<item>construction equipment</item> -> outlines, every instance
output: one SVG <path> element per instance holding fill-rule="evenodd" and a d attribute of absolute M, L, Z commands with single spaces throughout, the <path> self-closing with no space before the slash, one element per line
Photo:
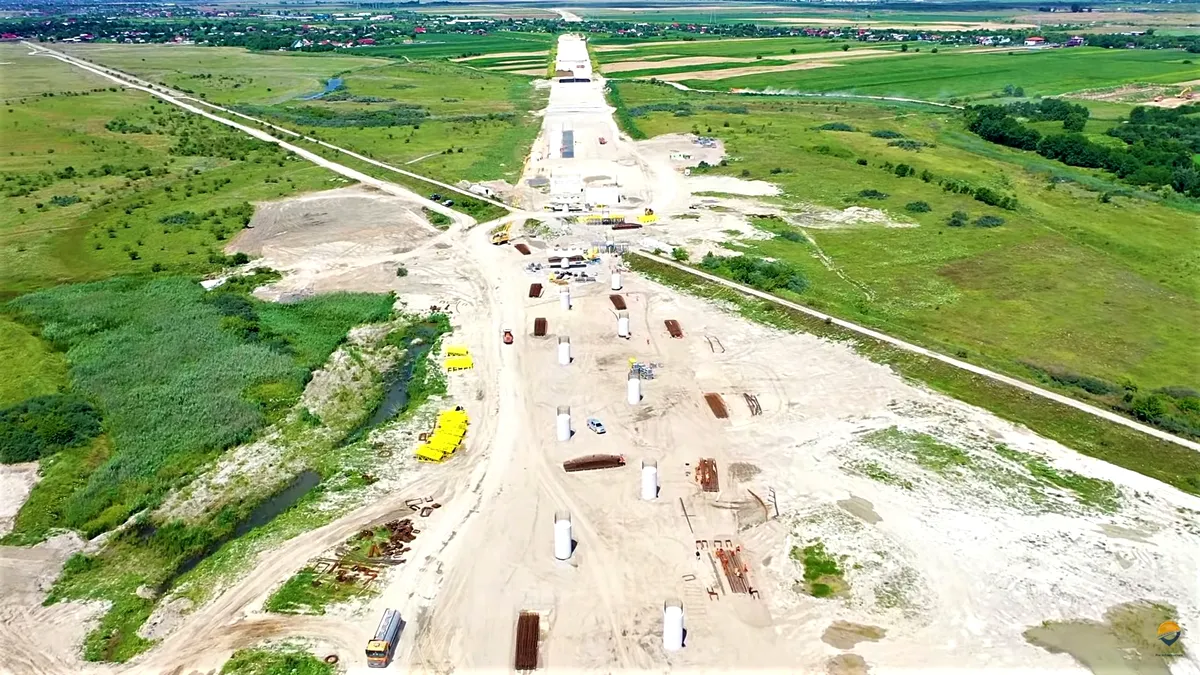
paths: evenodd
<path fill-rule="evenodd" d="M 394 609 L 386 609 L 373 637 L 367 644 L 366 651 L 368 666 L 374 668 L 386 668 L 394 654 L 403 624 L 399 611 Z"/>
<path fill-rule="evenodd" d="M 1183 89 L 1177 94 L 1177 98 L 1189 100 L 1193 99 L 1193 87 L 1189 86 Z"/>
<path fill-rule="evenodd" d="M 646 208 L 643 214 L 637 217 L 640 224 L 653 224 L 657 222 L 658 218 L 657 216 L 651 208 Z"/>
<path fill-rule="evenodd" d="M 447 356 L 465 356 L 469 354 L 468 346 L 463 345 L 449 345 L 446 349 Z"/>
<path fill-rule="evenodd" d="M 464 370 L 473 368 L 473 358 L 469 356 L 449 356 L 443 361 L 444 368 L 448 371 L 453 371 Z"/>
<path fill-rule="evenodd" d="M 512 330 L 508 328 L 504 328 L 502 331 L 502 335 L 503 343 L 509 345 L 513 344 L 514 338 Z"/>
<path fill-rule="evenodd" d="M 602 145 L 606 144 L 607 142 L 606 138 L 604 137 L 600 137 L 599 139 L 599 143 Z"/>
<path fill-rule="evenodd" d="M 494 245 L 500 245 L 510 243 L 512 222 L 509 222 L 502 225 L 492 232 L 490 241 Z"/>

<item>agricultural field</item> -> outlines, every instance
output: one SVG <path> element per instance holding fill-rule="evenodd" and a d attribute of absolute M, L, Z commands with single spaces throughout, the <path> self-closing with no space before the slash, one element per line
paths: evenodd
<path fill-rule="evenodd" d="M 498 31 L 484 36 L 454 33 L 425 34 L 407 44 L 358 47 L 353 49 L 353 54 L 365 56 L 415 60 L 459 58 L 498 53 L 523 52 L 538 52 L 548 50 L 553 44 L 555 36 L 550 34 Z"/>
<path fill-rule="evenodd" d="M 1047 96 L 1087 89 L 1115 86 L 1132 82 L 1174 83 L 1200 79 L 1200 67 L 1195 56 L 1176 50 L 1107 50 L 1088 48 L 1046 51 L 1013 48 L 985 53 L 952 50 L 934 54 L 927 49 L 888 59 L 849 59 L 834 67 L 797 71 L 756 74 L 704 82 L 680 79 L 684 85 L 710 89 L 792 90 L 796 91 L 902 97 L 936 101 L 992 96 L 1008 85 L 1023 86 L 1026 96 Z"/>
<path fill-rule="evenodd" d="M 809 305 L 978 363 L 1087 396 L 1081 385 L 1108 397 L 1124 383 L 1144 393 L 1164 388 L 1200 389 L 1194 365 L 1199 354 L 1188 336 L 1200 318 L 1193 252 L 1177 242 L 1195 240 L 1198 207 L 1184 199 L 1140 193 L 1107 177 L 987 143 L 965 131 L 957 114 L 908 106 L 688 94 L 661 85 L 624 83 L 618 85 L 626 126 L 645 136 L 690 131 L 723 139 L 732 161 L 708 171 L 769 181 L 782 187 L 784 216 L 761 218 L 755 223 L 774 237 L 742 240 L 734 249 L 789 262 L 802 271 L 810 286 L 794 297 Z M 818 209 L 866 208 L 881 214 L 875 225 L 821 226 Z M 945 190 L 938 182 L 986 187 L 996 194 L 1016 198 L 1011 209 L 990 206 L 964 193 Z M 946 226 L 953 213 L 962 211 L 966 227 Z M 1104 385 L 1078 380 L 1082 376 L 1098 378 Z"/>

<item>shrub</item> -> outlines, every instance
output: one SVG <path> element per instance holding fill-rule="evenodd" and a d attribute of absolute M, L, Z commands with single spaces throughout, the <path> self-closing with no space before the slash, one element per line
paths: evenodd
<path fill-rule="evenodd" d="M 878 130 L 872 131 L 870 135 L 876 138 L 891 139 L 904 138 L 902 133 L 892 130 L 882 129 L 884 130 Z"/>
<path fill-rule="evenodd" d="M 62 449 L 80 445 L 99 435 L 101 428 L 99 412 L 79 396 L 55 394 L 33 398 L 16 405 L 0 410 L 0 462 L 11 463 L 32 461 L 49 456 Z"/>
<path fill-rule="evenodd" d="M 868 161 L 864 158 L 859 158 L 856 160 L 856 164 L 860 166 L 866 166 L 868 165 Z"/>
<path fill-rule="evenodd" d="M 1005 222 L 1003 218 L 997 216 L 985 215 L 978 218 L 974 221 L 975 226 L 988 228 L 997 227 L 1003 225 Z"/>
<path fill-rule="evenodd" d="M 779 237 L 791 242 L 800 243 L 804 242 L 806 240 L 803 234 L 794 230 L 783 230 L 778 235 Z"/>
<path fill-rule="evenodd" d="M 903 150 L 919 152 L 922 147 L 926 147 L 928 144 L 918 140 L 910 139 L 899 139 L 888 143 L 888 147 L 897 147 Z"/>
<path fill-rule="evenodd" d="M 858 196 L 865 199 L 882 200 L 888 197 L 886 193 L 873 189 L 864 189 L 858 193 Z"/>
<path fill-rule="evenodd" d="M 949 218 L 946 224 L 951 227 L 963 227 L 968 223 L 969 215 L 963 211 L 954 211 Z"/>
<path fill-rule="evenodd" d="M 821 125 L 816 128 L 819 130 L 840 131 L 851 132 L 856 131 L 855 127 L 843 122 L 832 122 Z"/>
<path fill-rule="evenodd" d="M 801 272 L 790 264 L 782 261 L 769 261 L 750 255 L 719 257 L 710 252 L 700 261 L 700 267 L 708 271 L 716 273 L 759 290 L 770 292 L 783 289 L 797 293 L 801 293 L 808 288 L 808 282 Z"/>
<path fill-rule="evenodd" d="M 402 278 L 408 276 L 408 271 L 406 267 L 402 265 L 399 265 L 396 271 L 396 277 Z"/>
<path fill-rule="evenodd" d="M 929 204 L 923 201 L 914 201 L 905 205 L 905 210 L 912 213 L 921 213 L 930 212 L 931 208 Z"/>
<path fill-rule="evenodd" d="M 689 252 L 685 248 L 681 247 L 674 247 L 671 252 L 671 257 L 678 262 L 682 262 L 686 261 L 689 257 Z"/>

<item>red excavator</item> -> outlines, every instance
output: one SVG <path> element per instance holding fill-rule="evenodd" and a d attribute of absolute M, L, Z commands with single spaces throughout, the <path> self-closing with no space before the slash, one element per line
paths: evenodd
<path fill-rule="evenodd" d="M 506 328 L 502 330 L 502 335 L 503 343 L 509 345 L 513 344 L 514 340 L 513 333 L 511 329 Z"/>

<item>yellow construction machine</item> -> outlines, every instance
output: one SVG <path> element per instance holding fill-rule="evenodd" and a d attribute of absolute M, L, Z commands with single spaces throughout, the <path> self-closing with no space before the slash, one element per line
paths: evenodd
<path fill-rule="evenodd" d="M 508 222 L 500 226 L 491 233 L 491 244 L 498 245 L 506 244 L 510 243 L 512 222 Z"/>

